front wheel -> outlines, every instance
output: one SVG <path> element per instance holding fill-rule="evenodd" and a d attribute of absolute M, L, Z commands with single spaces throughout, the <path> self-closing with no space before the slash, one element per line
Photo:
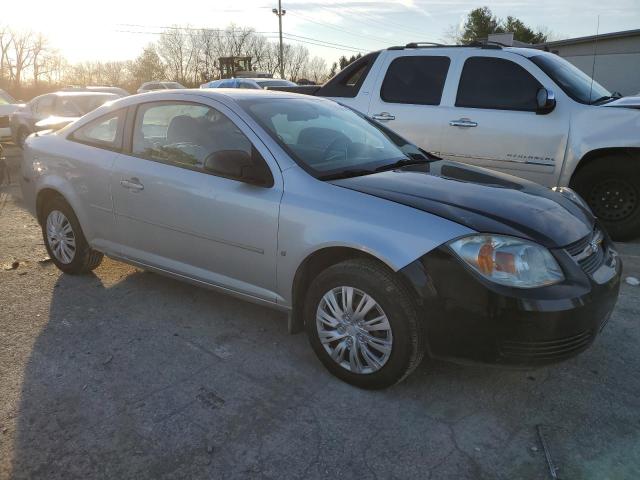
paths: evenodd
<path fill-rule="evenodd" d="M 571 185 L 587 202 L 595 214 L 604 225 L 611 237 L 618 241 L 640 237 L 640 169 L 634 159 L 622 156 L 612 155 L 587 164 L 576 173 L 572 181 Z"/>
<path fill-rule="evenodd" d="M 102 262 L 103 254 L 90 248 L 85 238 L 76 216 L 71 207 L 62 198 L 53 198 L 45 207 L 42 216 L 42 231 L 45 245 L 49 255 L 56 266 L 65 273 L 74 274 L 86 273 L 96 268 Z"/>
<path fill-rule="evenodd" d="M 305 305 L 305 323 L 311 346 L 325 367 L 337 377 L 360 388 L 373 389 L 385 388 L 402 380 L 412 372 L 422 360 L 425 348 L 424 333 L 415 300 L 406 286 L 387 268 L 373 260 L 365 259 L 355 259 L 342 262 L 326 269 L 313 281 L 307 294 Z"/>

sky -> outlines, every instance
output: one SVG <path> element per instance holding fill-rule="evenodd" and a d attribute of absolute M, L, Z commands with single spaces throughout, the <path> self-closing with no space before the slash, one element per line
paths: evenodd
<path fill-rule="evenodd" d="M 488 5 L 498 17 L 516 16 L 531 27 L 543 27 L 557 38 L 568 38 L 595 34 L 599 20 L 599 33 L 640 28 L 640 0 L 617 0 L 613 2 L 586 0 L 538 0 L 534 1 L 504 0 L 490 2 L 457 0 L 345 0 L 283 0 L 282 6 L 287 12 L 283 18 L 283 31 L 288 43 L 305 45 L 313 55 L 321 56 L 330 64 L 342 55 L 366 52 L 413 41 L 443 42 L 447 40 L 447 34 L 461 25 L 469 11 L 479 6 Z M 43 32 L 54 46 L 71 62 L 90 60 L 123 60 L 135 58 L 146 44 L 155 40 L 164 26 L 187 25 L 192 27 L 223 28 L 231 23 L 251 27 L 276 41 L 279 22 L 271 10 L 277 6 L 277 0 L 236 0 L 232 2 L 192 0 L 157 0 L 153 2 L 138 2 L 134 0 L 68 0 L 63 3 L 49 0 L 32 0 L 28 2 L 8 1 L 1 7 L 0 26 Z"/>

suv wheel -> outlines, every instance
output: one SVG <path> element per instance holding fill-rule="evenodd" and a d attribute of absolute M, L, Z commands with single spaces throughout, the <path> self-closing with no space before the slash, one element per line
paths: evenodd
<path fill-rule="evenodd" d="M 53 198 L 47 205 L 42 213 L 42 230 L 45 245 L 49 255 L 56 266 L 65 273 L 74 274 L 86 273 L 96 268 L 102 262 L 103 254 L 90 248 L 84 236 L 76 216 L 70 206 L 60 198 Z"/>
<path fill-rule="evenodd" d="M 387 268 L 373 260 L 363 259 L 352 259 L 329 267 L 314 280 L 308 292 L 305 304 L 305 324 L 312 348 L 327 369 L 342 380 L 361 388 L 374 389 L 385 388 L 402 380 L 412 372 L 419 364 L 424 354 L 424 334 L 414 299 L 410 292 Z"/>
<path fill-rule="evenodd" d="M 640 170 L 629 157 L 612 155 L 604 157 L 590 163 L 578 170 L 572 181 L 572 187 L 587 201 L 594 213 L 598 217 L 614 240 L 629 240 L 640 236 Z"/>

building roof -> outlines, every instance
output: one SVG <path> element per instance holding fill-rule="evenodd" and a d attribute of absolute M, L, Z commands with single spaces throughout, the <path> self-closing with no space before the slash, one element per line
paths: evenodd
<path fill-rule="evenodd" d="M 640 29 L 633 29 L 635 30 L 630 30 L 615 32 L 601 34 L 554 41 L 545 42 L 534 45 L 537 47 L 542 47 L 546 46 L 551 47 L 591 42 L 596 40 L 612 39 L 637 36 L 640 37 Z"/>

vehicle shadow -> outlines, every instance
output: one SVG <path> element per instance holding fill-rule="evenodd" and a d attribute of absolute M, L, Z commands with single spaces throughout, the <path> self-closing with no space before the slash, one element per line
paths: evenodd
<path fill-rule="evenodd" d="M 597 345 L 575 361 L 536 370 L 507 370 L 427 361 L 403 383 L 382 392 L 360 391 L 331 377 L 314 357 L 303 335 L 288 336 L 284 314 L 106 260 L 92 276 L 57 275 L 51 286 L 48 320 L 37 337 L 24 372 L 13 449 L 12 478 L 327 478 L 426 478 L 431 471 L 438 478 L 544 478 L 548 470 L 534 429 L 539 423 L 549 426 L 549 441 L 566 478 L 605 478 L 600 474 L 613 472 L 623 479 L 639 464 L 623 464 L 626 458 L 640 459 L 639 444 L 633 444 L 631 403 L 638 407 L 637 384 L 624 384 L 625 364 L 611 359 L 604 344 Z M 621 349 L 623 358 L 632 353 Z"/>

